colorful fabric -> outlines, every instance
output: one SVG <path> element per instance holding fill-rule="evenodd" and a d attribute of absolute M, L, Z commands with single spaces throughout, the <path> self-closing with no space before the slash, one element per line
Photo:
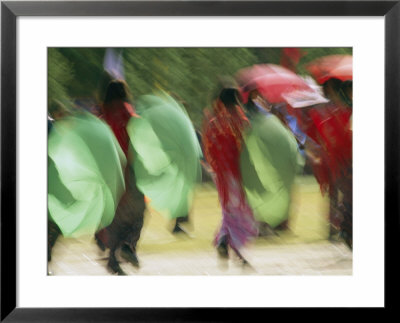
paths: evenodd
<path fill-rule="evenodd" d="M 194 128 L 184 108 L 166 94 L 148 95 L 138 98 L 137 107 L 140 117 L 129 122 L 127 128 L 135 153 L 135 159 L 133 163 L 138 187 L 150 200 L 153 208 L 169 218 L 187 216 L 191 205 L 195 184 L 200 181 L 201 171 L 200 160 L 202 153 Z"/>
<path fill-rule="evenodd" d="M 77 237 L 83 235 L 92 235 L 98 230 L 108 225 L 112 222 L 118 202 L 125 188 L 124 175 L 124 170 L 126 163 L 126 159 L 109 127 L 97 118 L 87 113 L 83 113 L 76 116 L 72 116 L 55 122 L 49 135 L 48 144 L 49 165 L 48 208 L 50 219 L 56 223 L 64 236 Z"/>
<path fill-rule="evenodd" d="M 130 246 L 132 250 L 135 250 L 138 239 L 139 240 L 144 218 L 145 205 L 144 196 L 137 186 L 135 174 L 131 164 L 136 158 L 130 144 L 130 138 L 128 134 L 127 127 L 130 120 L 139 118 L 130 104 L 121 100 L 115 100 L 104 106 L 104 118 L 113 131 L 128 160 L 128 164 L 124 170 L 125 177 L 126 189 L 121 198 L 115 212 L 115 216 L 111 224 L 105 229 L 97 233 L 97 237 L 102 243 L 113 251 L 123 244 Z"/>
<path fill-rule="evenodd" d="M 320 185 L 322 193 L 329 191 L 329 186 L 334 185 L 342 176 L 347 176 L 349 171 L 352 167 L 352 131 L 349 126 L 352 113 L 351 109 L 330 104 L 322 107 L 309 108 L 305 109 L 291 109 L 292 113 L 296 116 L 303 131 L 321 147 L 319 154 L 321 160 L 320 164 L 313 165 L 314 174 Z"/>
<path fill-rule="evenodd" d="M 120 100 L 115 100 L 111 102 L 104 104 L 103 109 L 103 113 L 102 117 L 111 128 L 120 145 L 127 157 L 129 145 L 129 136 L 126 127 L 131 117 L 138 117 L 132 105 L 124 101 Z"/>
<path fill-rule="evenodd" d="M 244 144 L 240 159 L 243 179 L 243 183 L 248 201 L 253 210 L 256 220 L 267 223 L 272 227 L 276 227 L 287 219 L 290 205 L 292 185 L 296 174 L 304 165 L 304 161 L 299 152 L 297 142 L 295 138 L 288 128 L 285 127 L 277 117 L 271 114 L 266 115 L 258 113 L 252 116 L 252 126 L 247 132 L 244 140 Z"/>
<path fill-rule="evenodd" d="M 203 134 L 205 155 L 208 162 L 215 174 L 215 183 L 217 188 L 222 209 L 222 225 L 214 241 L 217 245 L 222 238 L 226 237 L 229 245 L 237 251 L 251 238 L 257 235 L 257 230 L 252 212 L 247 202 L 242 186 L 242 178 L 240 170 L 239 159 L 242 142 L 242 133 L 249 123 L 240 107 L 236 107 L 234 111 L 228 111 L 226 107 L 218 100 L 214 106 L 214 116 L 210 115 L 210 118 L 205 122 Z"/>
<path fill-rule="evenodd" d="M 258 232 L 254 219 L 252 210 L 246 200 L 243 192 L 242 183 L 235 177 L 231 176 L 226 184 L 228 188 L 227 190 L 228 194 L 226 203 L 222 206 L 222 223 L 220 228 L 216 235 L 214 242 L 214 245 L 218 245 L 223 238 L 227 238 L 227 242 L 235 251 L 239 252 L 240 248 L 251 238 L 257 236 Z M 216 185 L 219 193 L 221 190 L 221 184 Z"/>

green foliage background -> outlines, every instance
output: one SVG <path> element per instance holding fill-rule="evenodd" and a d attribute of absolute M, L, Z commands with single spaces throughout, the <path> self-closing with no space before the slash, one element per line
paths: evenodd
<path fill-rule="evenodd" d="M 121 48 L 123 56 L 126 80 L 133 95 L 133 100 L 141 95 L 150 93 L 159 88 L 173 93 L 182 99 L 195 126 L 200 127 L 202 119 L 202 110 L 210 104 L 211 95 L 215 89 L 218 75 L 233 75 L 241 68 L 261 63 L 270 63 L 279 64 L 282 48 Z M 49 100 L 56 99 L 67 102 L 77 98 L 93 98 L 101 103 L 106 81 L 103 63 L 106 48 L 48 48 L 48 94 Z M 298 68 L 298 74 L 306 74 L 304 65 L 314 59 L 322 56 L 334 54 L 352 54 L 352 48 L 301 48 L 305 54 L 300 61 Z"/>

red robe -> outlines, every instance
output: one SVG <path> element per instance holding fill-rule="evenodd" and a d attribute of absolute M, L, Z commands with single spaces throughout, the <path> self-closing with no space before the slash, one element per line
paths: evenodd
<path fill-rule="evenodd" d="M 105 103 L 103 107 L 103 118 L 106 122 L 111 128 L 120 145 L 126 156 L 128 156 L 129 140 L 129 136 L 126 129 L 127 124 L 131 117 L 138 117 L 133 107 L 128 103 L 124 101 L 120 100 L 115 100 L 109 103 Z"/>
<path fill-rule="evenodd" d="M 245 127 L 249 122 L 243 112 L 238 106 L 234 112 L 229 112 L 223 104 L 219 101 L 215 103 L 215 116 L 206 121 L 203 132 L 204 144 L 204 153 L 207 161 L 215 173 L 217 186 L 221 189 L 220 194 L 222 204 L 226 204 L 228 197 L 228 193 L 226 190 L 228 186 L 229 176 L 233 176 L 241 182 L 240 164 L 239 166 L 242 137 L 242 133 Z"/>
<path fill-rule="evenodd" d="M 351 109 L 330 104 L 323 107 L 318 107 L 306 109 L 291 109 L 291 112 L 295 114 L 298 119 L 302 129 L 308 136 L 321 146 L 321 152 L 322 163 L 319 165 L 314 165 L 314 173 L 324 193 L 326 191 L 340 179 L 347 176 L 352 167 L 352 132 L 349 128 L 349 123 L 352 113 Z"/>

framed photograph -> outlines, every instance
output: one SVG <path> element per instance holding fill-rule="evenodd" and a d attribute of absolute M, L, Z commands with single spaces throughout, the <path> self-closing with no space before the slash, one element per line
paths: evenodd
<path fill-rule="evenodd" d="M 237 311 L 248 313 L 273 308 L 390 308 L 394 306 L 390 288 L 395 280 L 393 258 L 398 249 L 394 239 L 399 234 L 398 185 L 399 55 L 400 1 L 40 1 L 3 1 L 1 7 L 1 186 L 1 320 L 7 322 L 34 321 L 68 322 L 103 321 L 234 321 Z M 138 185 L 147 207 L 137 253 L 142 267 L 132 267 L 128 260 L 117 267 L 110 264 L 108 251 L 102 253 L 98 248 L 104 240 L 110 249 L 110 236 L 104 239 L 90 231 L 90 239 L 76 238 L 70 222 L 65 224 L 65 216 L 72 211 L 48 196 L 53 184 L 49 169 L 54 161 L 63 183 L 72 192 L 73 187 L 91 204 L 80 207 L 97 210 L 95 214 L 106 214 L 106 199 L 114 208 L 111 213 L 118 212 L 115 191 L 103 198 L 97 192 L 89 199 L 92 182 L 86 188 L 67 185 L 60 165 L 70 156 L 65 149 L 53 149 L 53 142 L 71 147 L 77 160 L 88 153 L 84 141 L 116 136 L 108 154 L 104 145 L 98 157 L 109 165 L 113 162 L 119 175 L 130 158 L 130 148 L 139 157 L 142 141 L 125 148 L 105 109 L 110 89 L 110 75 L 131 89 L 134 104 L 124 107 L 143 121 L 133 129 L 147 129 L 153 120 L 161 119 L 162 113 L 151 119 L 148 102 L 164 102 L 163 109 L 170 109 L 169 120 L 189 121 L 187 137 L 202 133 L 203 152 L 205 137 L 204 122 L 218 78 L 225 72 L 240 82 L 246 66 L 283 67 L 311 88 L 302 75 L 314 75 L 313 91 L 325 99 L 320 82 L 309 68 L 318 57 L 335 55 L 351 59 L 351 75 L 340 82 L 351 84 L 351 118 L 345 122 L 352 135 L 350 150 L 352 235 L 351 243 L 340 233 L 339 242 L 328 241 L 328 212 L 334 195 L 322 195 L 312 167 L 300 181 L 293 180 L 292 203 L 296 206 L 283 214 L 280 222 L 263 227 L 266 238 L 259 238 L 252 251 L 222 263 L 213 245 L 214 234 L 225 214 L 224 194 L 214 182 L 218 172 L 211 162 L 210 149 L 203 160 L 203 174 L 211 174 L 209 180 L 184 196 L 192 207 L 185 205 L 192 227 L 160 212 L 148 181 L 140 182 L 140 170 L 148 176 L 149 168 L 132 163 Z M 149 143 L 155 157 L 157 145 L 161 146 L 157 159 L 162 159 L 172 149 L 163 147 L 165 136 L 179 136 L 178 122 L 176 128 L 152 141 L 153 132 L 143 130 L 141 139 Z M 283 129 L 292 129 L 275 102 L 263 94 L 258 78 L 257 91 L 266 100 L 264 104 Z M 70 142 L 58 119 L 61 113 L 74 114 L 75 120 L 65 128 L 81 124 L 81 138 L 76 131 Z M 254 100 L 254 92 L 244 80 L 238 87 L 240 101 L 249 122 L 254 124 L 243 100 Z M 175 184 L 163 186 L 164 204 L 173 204 L 178 188 Z M 48 249 L 48 218 L 63 234 Z M 119 185 L 130 188 L 127 174 L 118 184 L 108 165 L 103 175 Z M 296 108 L 299 103 L 285 92 L 282 96 L 287 104 Z M 278 229 L 285 216 L 289 217 L 289 231 Z M 249 204 L 258 202 L 243 183 Z M 106 123 L 110 126 L 109 135 L 96 131 Z M 180 171 L 190 158 L 176 155 L 181 162 Z M 336 198 L 347 205 L 342 189 Z M 91 228 L 87 218 L 77 228 Z M 218 102 L 230 102 L 221 91 Z M 343 156 L 347 145 L 343 144 L 336 154 Z M 86 161 L 96 156 L 92 147 Z M 182 174 L 186 185 L 192 175 Z M 300 138 L 292 141 L 302 147 Z M 347 88 L 340 86 L 344 97 Z M 158 95 L 142 96 L 151 92 Z"/>

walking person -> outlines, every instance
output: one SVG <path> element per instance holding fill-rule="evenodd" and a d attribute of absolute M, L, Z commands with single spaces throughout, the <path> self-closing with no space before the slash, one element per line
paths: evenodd
<path fill-rule="evenodd" d="M 245 107 L 251 123 L 251 128 L 246 133 L 240 161 L 243 183 L 248 200 L 259 226 L 259 236 L 268 236 L 276 234 L 275 230 L 286 229 L 288 224 L 291 202 L 292 188 L 296 174 L 302 169 L 304 161 L 295 137 L 291 129 L 272 112 L 272 105 L 261 95 L 257 89 L 253 89 L 248 96 L 248 100 Z"/>
<path fill-rule="evenodd" d="M 350 248 L 352 248 L 352 132 L 350 124 L 352 113 L 352 81 L 341 81 L 335 78 L 331 78 L 323 84 L 324 91 L 327 97 L 331 100 L 331 104 L 328 106 L 329 116 L 328 122 L 320 127 L 321 136 L 329 152 L 332 178 L 329 192 L 331 197 L 330 213 L 331 219 L 331 224 L 330 235 L 331 237 L 337 232 Z M 341 194 L 341 199 L 338 198 Z"/>
<path fill-rule="evenodd" d="M 214 173 L 214 178 L 218 193 L 222 209 L 222 224 L 215 238 L 214 243 L 221 258 L 228 259 L 230 249 L 239 257 L 243 264 L 247 264 L 247 260 L 243 256 L 242 249 L 250 239 L 256 237 L 258 233 L 256 224 L 254 220 L 252 211 L 247 201 L 242 185 L 242 180 L 239 162 L 242 143 L 242 137 L 244 129 L 249 126 L 249 122 L 244 113 L 240 105 L 239 98 L 239 93 L 234 85 L 228 85 L 223 87 L 213 104 L 213 114 L 205 124 L 203 134 L 205 156 Z"/>
<path fill-rule="evenodd" d="M 51 258 L 51 250 L 59 234 L 67 238 L 77 238 L 85 236 L 91 237 L 99 230 L 111 224 L 115 214 L 115 210 L 124 190 L 123 170 L 126 164 L 126 159 L 111 130 L 107 125 L 96 117 L 83 110 L 69 109 L 59 102 L 53 100 L 49 108 L 49 113 L 55 120 L 51 125 L 48 140 L 48 204 L 49 226 L 49 262 Z"/>
<path fill-rule="evenodd" d="M 102 108 L 102 117 L 111 128 L 121 147 L 127 158 L 127 165 L 125 169 L 125 183 L 126 189 L 118 205 L 113 221 L 108 227 L 97 233 L 95 236 L 98 246 L 104 251 L 107 246 L 110 250 L 109 258 L 107 266 L 110 271 L 119 275 L 125 275 L 124 271 L 122 270 L 116 257 L 116 251 L 120 249 L 122 257 L 136 267 L 139 267 L 139 262 L 136 251 L 136 247 L 143 225 L 145 207 L 144 194 L 137 188 L 134 170 L 132 169 L 133 152 L 130 148 L 130 140 L 127 132 L 126 127 L 130 119 L 138 117 L 134 110 L 133 106 L 129 103 L 130 95 L 127 85 L 124 81 L 114 80 L 109 83 L 106 92 L 104 102 Z"/>

